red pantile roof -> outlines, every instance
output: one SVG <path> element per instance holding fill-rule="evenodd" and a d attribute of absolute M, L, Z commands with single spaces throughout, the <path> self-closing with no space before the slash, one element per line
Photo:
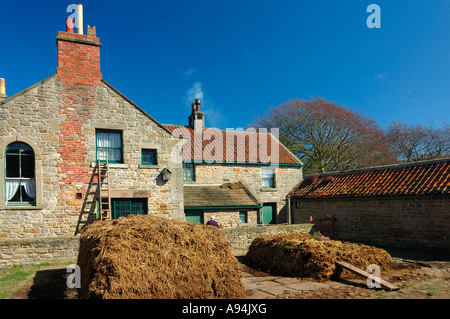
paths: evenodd
<path fill-rule="evenodd" d="M 229 162 L 234 163 L 250 163 L 273 164 L 302 165 L 302 162 L 283 145 L 270 133 L 256 133 L 248 132 L 230 131 L 215 129 L 206 129 L 201 133 L 194 132 L 194 130 L 186 126 L 165 124 L 165 127 L 176 137 L 182 136 L 190 140 L 190 147 L 186 146 L 183 147 L 183 161 L 201 161 L 221 163 Z"/>
<path fill-rule="evenodd" d="M 316 175 L 312 175 L 302 181 L 288 196 L 293 199 L 323 199 L 389 197 L 419 196 L 442 195 L 450 196 L 450 158 L 434 160 L 386 166 L 382 166 L 349 171 L 338 172 Z"/>

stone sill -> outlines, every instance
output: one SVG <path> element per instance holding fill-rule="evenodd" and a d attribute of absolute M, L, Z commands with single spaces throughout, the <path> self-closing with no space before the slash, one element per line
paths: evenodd
<path fill-rule="evenodd" d="M 0 206 L 0 210 L 42 210 L 43 208 L 43 206 L 41 205 L 37 206 Z"/>
<path fill-rule="evenodd" d="M 137 167 L 140 169 L 158 169 L 161 167 L 158 165 L 147 165 L 141 164 Z"/>
<path fill-rule="evenodd" d="M 275 188 L 261 188 L 260 191 L 263 192 L 277 192 L 277 189 Z"/>
<path fill-rule="evenodd" d="M 118 163 L 109 163 L 108 166 L 111 169 L 128 169 L 129 167 L 129 165 L 128 164 Z M 95 168 L 97 165 L 97 163 L 93 162 L 95 163 L 91 163 L 91 168 Z"/>

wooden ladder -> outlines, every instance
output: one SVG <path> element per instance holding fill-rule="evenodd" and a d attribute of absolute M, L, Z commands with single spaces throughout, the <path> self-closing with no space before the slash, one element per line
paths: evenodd
<path fill-rule="evenodd" d="M 99 153 L 97 157 L 98 159 L 98 186 L 97 184 L 98 190 L 99 214 L 99 219 L 102 220 L 107 219 L 111 219 L 111 206 L 110 185 L 110 181 L 108 159 L 108 152 L 106 152 L 106 162 L 101 164 Z M 106 189 L 102 188 L 106 185 Z"/>

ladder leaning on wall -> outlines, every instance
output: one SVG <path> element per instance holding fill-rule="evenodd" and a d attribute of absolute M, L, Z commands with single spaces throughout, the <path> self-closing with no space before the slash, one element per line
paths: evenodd
<path fill-rule="evenodd" d="M 108 159 L 108 151 L 106 151 L 106 159 L 104 163 L 101 162 L 99 153 L 97 154 L 98 164 L 97 169 L 98 185 L 97 183 L 98 191 L 99 218 L 101 220 L 107 219 L 111 219 L 111 206 L 110 185 L 110 181 Z"/>

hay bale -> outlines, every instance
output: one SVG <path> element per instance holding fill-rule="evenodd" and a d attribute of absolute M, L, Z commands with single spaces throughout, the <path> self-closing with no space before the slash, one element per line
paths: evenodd
<path fill-rule="evenodd" d="M 150 215 L 136 215 L 116 220 L 97 221 L 86 227 L 81 233 L 78 263 L 81 269 L 81 298 L 123 299 L 158 298 L 170 299 L 185 298 L 233 298 L 245 295 L 245 289 L 241 282 L 241 275 L 238 269 L 238 263 L 232 252 L 232 248 L 220 230 L 214 227 L 163 218 Z"/>
<path fill-rule="evenodd" d="M 391 262 L 391 257 L 385 250 L 367 245 L 330 240 L 323 241 L 317 240 L 309 234 L 299 233 L 293 233 L 291 234 L 265 235 L 258 237 L 253 240 L 245 257 L 246 262 L 251 266 L 257 269 L 269 272 L 276 275 L 280 275 L 296 277 L 306 277 L 318 280 L 326 280 L 337 277 L 341 274 L 342 269 L 334 264 L 336 260 L 344 261 L 364 270 L 371 264 L 377 264 L 383 270 L 389 269 Z"/>

